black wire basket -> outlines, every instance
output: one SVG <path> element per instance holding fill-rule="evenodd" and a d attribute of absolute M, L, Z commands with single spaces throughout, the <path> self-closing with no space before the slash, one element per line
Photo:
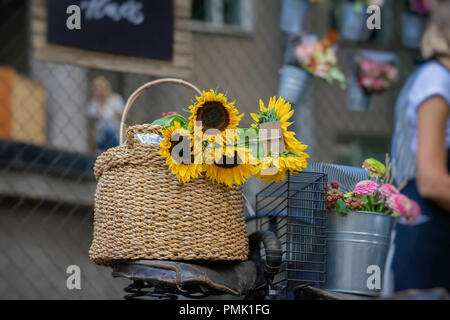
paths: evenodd
<path fill-rule="evenodd" d="M 274 278 L 272 286 L 276 290 L 277 294 L 286 297 L 293 293 L 294 288 L 300 285 L 308 285 L 318 287 L 325 282 L 327 253 L 325 232 L 326 224 L 326 196 L 327 174 L 311 172 L 303 172 L 296 175 L 288 176 L 285 182 L 271 184 L 257 194 L 256 211 L 258 219 L 257 230 L 270 230 L 276 233 L 282 245 L 283 251 L 283 266 Z"/>

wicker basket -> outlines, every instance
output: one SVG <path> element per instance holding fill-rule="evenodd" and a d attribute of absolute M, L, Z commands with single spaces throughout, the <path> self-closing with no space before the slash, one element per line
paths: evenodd
<path fill-rule="evenodd" d="M 202 177 L 183 184 L 169 170 L 164 160 L 158 153 L 159 145 L 144 145 L 134 139 L 134 133 L 159 133 L 160 127 L 148 125 L 131 126 L 127 131 L 127 144 L 109 149 L 98 157 L 94 170 L 98 182 L 95 198 L 94 223 L 94 237 L 89 253 L 91 260 L 97 264 L 110 266 L 117 260 L 150 259 L 179 260 L 246 260 L 248 252 L 247 232 L 243 216 L 242 188 L 238 187 L 230 188 L 223 185 L 214 184 Z M 145 84 L 134 92 L 129 99 L 122 116 L 120 141 L 122 145 L 125 118 L 135 99 L 146 89 L 154 85 L 167 82 L 185 85 L 192 88 L 201 96 L 200 90 L 188 83 L 177 79 L 162 79 Z"/>

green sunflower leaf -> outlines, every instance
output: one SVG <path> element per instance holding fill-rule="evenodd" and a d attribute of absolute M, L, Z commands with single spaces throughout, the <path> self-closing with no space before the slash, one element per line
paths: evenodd
<path fill-rule="evenodd" d="M 175 122 L 179 122 L 182 127 L 186 129 L 188 126 L 189 121 L 184 117 L 180 115 L 173 115 L 169 116 L 157 119 L 151 123 L 153 124 L 151 125 L 158 125 L 164 128 L 172 126 L 174 123 Z"/>

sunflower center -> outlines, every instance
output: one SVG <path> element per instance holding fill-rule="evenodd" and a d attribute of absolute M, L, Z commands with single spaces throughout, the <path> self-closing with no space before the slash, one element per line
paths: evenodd
<path fill-rule="evenodd" d="M 229 169 L 236 167 L 240 162 L 237 154 L 235 151 L 234 157 L 223 156 L 221 163 L 215 163 L 218 167 L 222 168 Z"/>
<path fill-rule="evenodd" d="M 213 102 L 206 102 L 202 108 L 199 108 L 198 113 L 197 119 L 201 121 L 203 126 L 203 131 L 206 131 L 208 129 L 218 129 L 222 131 L 226 129 L 229 124 L 229 116 L 227 111 L 225 107 L 221 103 L 212 101 Z"/>

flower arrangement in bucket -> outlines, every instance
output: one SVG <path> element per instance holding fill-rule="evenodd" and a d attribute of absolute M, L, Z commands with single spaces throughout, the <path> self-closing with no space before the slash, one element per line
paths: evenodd
<path fill-rule="evenodd" d="M 352 63 L 354 64 L 353 71 L 350 77 L 350 84 L 348 94 L 348 108 L 355 111 L 366 111 L 370 109 L 372 98 L 374 94 L 380 94 L 390 89 L 398 79 L 399 72 L 396 63 L 396 55 L 390 52 L 362 51 L 355 54 L 352 58 Z"/>
<path fill-rule="evenodd" d="M 343 90 L 346 86 L 346 78 L 345 76 L 338 66 L 338 62 L 336 54 L 336 49 L 335 45 L 339 37 L 338 33 L 334 30 L 331 30 L 323 39 L 309 43 L 309 42 L 300 44 L 296 47 L 295 51 L 300 67 L 315 76 L 323 79 L 330 83 L 337 81 Z"/>
<path fill-rule="evenodd" d="M 422 37 L 425 30 L 426 26 L 427 19 L 432 9 L 432 1 L 428 0 L 406 0 L 406 7 L 407 11 L 402 15 L 402 42 L 405 47 L 410 48 L 419 48 L 420 46 Z"/>
<path fill-rule="evenodd" d="M 297 34 L 301 32 L 303 28 L 303 23 L 307 15 L 312 4 L 321 3 L 324 1 L 322 0 L 283 0 L 282 5 L 281 11 L 280 26 L 281 30 L 287 33 L 293 34 Z"/>
<path fill-rule="evenodd" d="M 366 159 L 363 164 L 363 168 L 369 173 L 367 179 L 357 183 L 352 191 L 344 194 L 337 181 L 332 181 L 328 187 L 327 194 L 327 207 L 330 211 L 326 229 L 328 252 L 327 278 L 324 288 L 333 291 L 373 296 L 378 296 L 381 291 L 381 278 L 383 273 L 390 242 L 390 236 L 395 218 L 405 219 L 409 224 L 415 221 L 420 215 L 420 208 L 418 204 L 401 193 L 391 182 L 392 178 L 389 157 L 386 158 L 387 166 L 372 158 Z M 379 285 L 368 285 L 368 271 L 371 266 L 376 266 L 380 273 Z"/>
<path fill-rule="evenodd" d="M 381 93 L 391 88 L 393 84 L 397 80 L 398 76 L 398 69 L 392 63 L 384 62 L 380 62 L 373 60 L 369 58 L 362 57 L 357 60 L 359 68 L 359 73 L 358 77 L 360 86 L 361 86 L 367 95 L 368 95 Z"/>
<path fill-rule="evenodd" d="M 368 18 L 367 9 L 370 5 L 375 5 L 382 7 L 384 3 L 384 0 L 349 0 L 341 4 L 336 11 L 340 13 L 337 18 L 340 33 L 343 39 L 349 41 L 367 41 L 371 36 L 372 30 L 368 29 L 366 22 Z"/>
<path fill-rule="evenodd" d="M 407 0 L 407 11 L 413 14 L 421 16 L 428 16 L 430 13 L 432 8 L 432 4 L 430 0 Z"/>
<path fill-rule="evenodd" d="M 413 222 L 420 216 L 420 207 L 414 200 L 410 199 L 404 195 L 392 184 L 387 182 L 386 169 L 385 165 L 373 158 L 364 160 L 363 167 L 368 172 L 369 176 L 367 180 L 359 181 L 351 192 L 343 194 L 340 190 L 338 181 L 332 181 L 328 187 L 327 194 L 327 208 L 331 210 L 335 209 L 338 214 L 343 217 L 357 211 L 378 213 L 391 216 L 395 218 L 404 217 L 409 224 Z"/>

